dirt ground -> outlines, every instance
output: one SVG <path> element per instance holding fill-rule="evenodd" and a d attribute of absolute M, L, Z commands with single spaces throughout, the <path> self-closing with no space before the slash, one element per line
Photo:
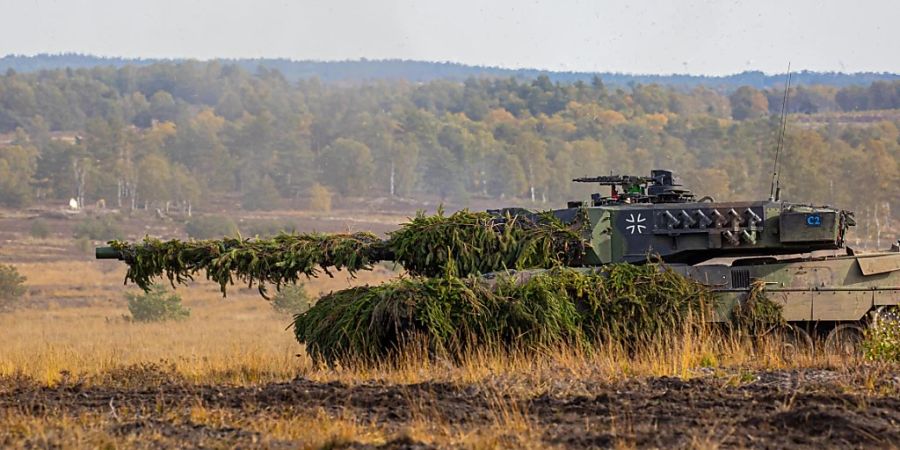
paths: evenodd
<path fill-rule="evenodd" d="M 519 412 L 518 423 L 529 427 L 534 436 L 517 432 L 504 436 L 500 428 L 501 447 L 527 446 L 572 448 L 609 447 L 667 448 L 678 447 L 705 448 L 895 448 L 900 445 L 900 378 L 889 371 L 861 376 L 880 388 L 882 394 L 863 393 L 848 389 L 846 374 L 823 370 L 723 374 L 709 372 L 687 380 L 664 377 L 601 383 L 579 380 L 579 394 L 559 394 L 572 386 L 561 386 L 527 398 L 503 393 L 503 381 L 468 386 L 433 382 L 405 385 L 370 382 L 354 386 L 303 379 L 250 387 L 188 384 L 162 369 L 148 366 L 112 373 L 98 383 L 69 380 L 51 388 L 11 376 L 0 380 L 0 414 L 17 414 L 35 417 L 77 417 L 91 414 L 108 437 L 142 447 L 162 446 L 284 448 L 310 447 L 301 432 L 298 439 L 277 439 L 252 425 L 276 417 L 308 415 L 310 411 L 324 412 L 325 417 L 352 417 L 355 422 L 379 429 L 381 438 L 355 441 L 356 436 L 329 441 L 328 448 L 429 448 L 447 445 L 434 442 L 428 430 L 409 432 L 411 422 L 439 424 L 446 429 L 466 430 L 498 424 L 498 411 Z M 0 444 L 4 447 L 65 447 L 64 433 L 29 433 L 12 426 L 0 430 Z M 218 411 L 219 421 L 209 421 L 209 411 Z M 207 413 L 199 418 L 194 411 L 199 408 Z"/>

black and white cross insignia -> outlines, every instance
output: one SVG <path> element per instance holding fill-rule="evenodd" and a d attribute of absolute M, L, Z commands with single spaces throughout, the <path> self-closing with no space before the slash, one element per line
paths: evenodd
<path fill-rule="evenodd" d="M 629 218 L 626 219 L 626 223 L 632 224 L 625 227 L 632 234 L 642 234 L 646 226 L 640 224 L 646 221 L 646 218 L 642 217 L 642 214 L 638 213 L 636 218 L 634 214 L 629 214 Z"/>

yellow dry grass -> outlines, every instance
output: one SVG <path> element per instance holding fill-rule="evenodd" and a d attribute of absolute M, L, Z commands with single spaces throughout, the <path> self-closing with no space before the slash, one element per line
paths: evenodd
<path fill-rule="evenodd" d="M 211 430 L 239 429 L 244 432 L 258 433 L 259 438 L 256 447 L 267 448 L 288 441 L 292 448 L 311 449 L 340 448 L 348 444 L 379 446 L 391 441 L 407 439 L 427 445 L 443 448 L 460 448 L 483 449 L 516 448 L 526 449 L 547 448 L 540 438 L 542 428 L 520 409 L 510 413 L 511 403 L 497 406 L 498 414 L 487 424 L 464 428 L 442 420 L 440 411 L 433 411 L 429 416 L 418 416 L 406 426 L 396 429 L 388 429 L 375 423 L 365 421 L 348 413 L 331 414 L 320 408 L 309 411 L 297 411 L 290 414 L 255 415 L 248 417 L 235 410 L 207 407 L 199 402 L 188 409 L 173 409 L 164 413 L 167 423 L 191 429 L 206 427 Z M 0 421 L 4 426 L 1 434 L 16 448 L 50 447 L 79 448 L 157 448 L 161 446 L 184 446 L 190 437 L 167 434 L 158 431 L 144 432 L 140 435 L 110 432 L 122 425 L 121 418 L 134 412 L 123 408 L 114 415 L 107 411 L 37 415 L 11 410 L 0 410 Z M 228 448 L 228 446 L 207 438 L 204 447 Z"/>
<path fill-rule="evenodd" d="M 0 349 L 0 374 L 22 373 L 51 384 L 59 379 L 63 371 L 75 374 L 96 374 L 118 366 L 152 362 L 173 363 L 180 373 L 195 381 L 256 382 L 289 377 L 297 371 L 297 355 L 302 349 L 285 329 L 290 319 L 244 301 L 231 301 L 230 305 L 193 307 L 192 318 L 182 322 L 138 324 L 126 321 L 121 317 L 128 312 L 122 305 L 105 307 L 57 308 L 46 310 L 27 310 L 0 317 L 0 339 L 5 343 Z"/>
<path fill-rule="evenodd" d="M 248 383 L 288 379 L 310 366 L 310 362 L 288 328 L 291 320 L 289 316 L 277 314 L 255 289 L 232 287 L 227 298 L 222 298 L 217 285 L 203 281 L 177 290 L 192 313 L 186 322 L 130 323 L 124 293 L 138 290 L 132 286 L 123 286 L 125 265 L 107 262 L 52 261 L 16 263 L 17 270 L 26 277 L 29 294 L 20 308 L 0 316 L 0 374 L 21 373 L 49 383 L 57 381 L 63 372 L 75 375 L 92 375 L 120 366 L 151 362 L 172 364 L 191 381 L 212 383 L 219 382 Z M 314 295 L 363 283 L 376 283 L 396 275 L 385 267 L 380 266 L 353 279 L 339 272 L 335 277 L 310 280 L 306 289 Z"/>
<path fill-rule="evenodd" d="M 249 432 L 259 433 L 261 437 L 258 447 L 264 448 L 281 440 L 290 440 L 296 444 L 296 448 L 309 449 L 319 449 L 351 442 L 361 444 L 383 445 L 391 435 L 374 425 L 362 423 L 352 416 L 332 416 L 321 410 L 284 417 L 275 416 L 247 418 L 228 410 L 210 409 L 198 405 L 185 412 L 169 411 L 167 419 L 173 424 L 191 427 L 206 426 L 218 429 L 238 427 Z M 0 423 L 4 424 L 3 435 L 22 448 L 62 446 L 66 448 L 137 448 L 179 447 L 185 445 L 184 436 L 173 436 L 158 432 L 143 433 L 139 437 L 132 434 L 109 432 L 120 423 L 107 412 L 51 415 L 35 415 L 5 410 L 0 412 Z M 222 448 L 228 447 L 208 439 L 203 447 Z"/>
<path fill-rule="evenodd" d="M 469 355 L 464 364 L 454 365 L 428 359 L 422 351 L 410 351 L 398 365 L 325 368 L 314 367 L 289 329 L 290 317 L 277 314 L 255 289 L 231 288 L 228 298 L 222 298 L 217 286 L 205 281 L 177 289 L 192 314 L 186 321 L 142 324 L 130 322 L 124 292 L 137 290 L 132 286 L 123 286 L 124 268 L 121 264 L 54 261 L 16 264 L 27 278 L 30 292 L 24 307 L 0 316 L 0 374 L 21 373 L 52 385 L 64 375 L 95 375 L 116 367 L 145 363 L 164 363 L 193 382 L 250 384 L 290 379 L 300 374 L 316 380 L 336 380 L 352 384 L 374 379 L 402 383 L 436 380 L 460 383 L 476 383 L 500 373 L 523 380 L 522 389 L 539 390 L 558 383 L 561 378 L 615 380 L 633 376 L 692 376 L 698 368 L 736 367 L 767 369 L 847 364 L 827 355 L 799 355 L 788 361 L 781 357 L 777 342 L 757 344 L 700 333 L 681 333 L 634 354 L 613 346 L 589 353 L 573 349 L 549 349 L 544 355 L 500 353 L 488 350 Z M 313 295 L 362 283 L 377 283 L 396 275 L 381 265 L 371 272 L 363 272 L 355 279 L 344 276 L 311 280 L 306 286 Z"/>

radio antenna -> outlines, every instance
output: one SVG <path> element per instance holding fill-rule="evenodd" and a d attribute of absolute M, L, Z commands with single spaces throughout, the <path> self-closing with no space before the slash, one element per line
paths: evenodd
<path fill-rule="evenodd" d="M 784 146 L 784 140 L 787 120 L 786 115 L 792 74 L 791 73 L 791 67 L 789 61 L 787 72 L 787 82 L 785 86 L 781 111 L 780 128 L 780 133 L 774 160 L 772 180 L 770 188 L 770 201 L 779 201 L 780 193 L 779 156 Z"/>

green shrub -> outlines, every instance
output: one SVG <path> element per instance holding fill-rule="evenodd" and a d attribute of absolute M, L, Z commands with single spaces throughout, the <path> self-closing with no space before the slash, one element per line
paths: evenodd
<path fill-rule="evenodd" d="M 242 199 L 242 207 L 247 210 L 262 210 L 267 211 L 275 209 L 280 199 L 280 195 L 273 180 L 267 176 L 258 181 L 258 183 L 245 193 Z"/>
<path fill-rule="evenodd" d="M 469 349 L 484 346 L 528 350 L 554 348 L 560 345 L 573 345 L 589 350 L 594 343 L 613 343 L 629 349 L 683 329 L 713 304 L 713 297 L 705 287 L 657 264 L 642 265 L 614 264 L 602 267 L 599 272 L 586 272 L 565 268 L 558 268 L 524 278 L 500 276 L 491 283 L 477 278 L 440 277 L 432 278 L 412 277 L 391 281 L 375 286 L 362 286 L 334 292 L 322 297 L 306 312 L 295 316 L 294 329 L 298 341 L 306 345 L 307 352 L 317 361 L 350 363 L 382 361 L 402 352 L 409 339 L 423 339 L 430 353 L 462 358 Z"/>
<path fill-rule="evenodd" d="M 125 295 L 128 302 L 128 308 L 134 321 L 141 322 L 156 322 L 170 320 L 183 320 L 189 317 L 190 313 L 189 309 L 182 306 L 180 296 L 173 292 L 169 292 L 162 284 L 157 284 L 152 286 L 149 291 L 137 293 L 126 293 Z"/>
<path fill-rule="evenodd" d="M 893 316 L 886 320 L 879 320 L 866 330 L 865 336 L 863 342 L 863 351 L 866 358 L 872 360 L 894 362 L 900 362 L 900 321 L 897 316 Z"/>
<path fill-rule="evenodd" d="M 76 225 L 74 235 L 75 239 L 80 239 L 84 238 L 95 241 L 106 241 L 123 238 L 123 233 L 112 216 L 99 216 L 86 218 Z"/>
<path fill-rule="evenodd" d="M 221 238 L 225 236 L 236 236 L 238 233 L 238 228 L 234 221 L 227 217 L 211 215 L 212 216 L 203 216 L 194 218 L 186 224 L 186 230 L 189 237 L 196 239 L 206 239 Z"/>
<path fill-rule="evenodd" d="M 10 265 L 0 265 L 0 310 L 7 310 L 14 306 L 14 303 L 24 295 L 26 291 L 24 284 L 26 278 L 20 275 L 15 267 Z"/>
<path fill-rule="evenodd" d="M 29 232 L 32 237 L 39 239 L 43 239 L 47 238 L 50 234 L 50 230 L 48 225 L 46 221 L 42 219 L 37 219 L 32 221 L 30 227 Z"/>
<path fill-rule="evenodd" d="M 284 286 L 281 289 L 275 296 L 272 302 L 272 306 L 278 313 L 294 315 L 305 312 L 310 309 L 314 302 L 310 297 L 302 283 L 297 285 L 292 284 Z"/>

